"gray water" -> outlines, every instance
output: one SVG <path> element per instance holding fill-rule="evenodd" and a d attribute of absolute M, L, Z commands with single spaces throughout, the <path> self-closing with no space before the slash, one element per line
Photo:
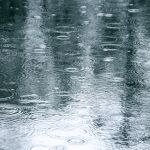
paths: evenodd
<path fill-rule="evenodd" d="M 150 150 L 150 0 L 0 0 L 0 150 Z"/>

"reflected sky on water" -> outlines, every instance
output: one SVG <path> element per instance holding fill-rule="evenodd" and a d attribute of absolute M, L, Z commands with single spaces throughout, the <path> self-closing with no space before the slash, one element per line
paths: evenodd
<path fill-rule="evenodd" d="M 150 149 L 150 111 L 149 106 L 150 88 L 150 27 L 150 2 L 146 0 L 85 0 L 81 1 L 77 0 L 27 0 L 23 1 L 19 0 L 0 0 L 0 150 L 85 150 L 146 150 Z"/>

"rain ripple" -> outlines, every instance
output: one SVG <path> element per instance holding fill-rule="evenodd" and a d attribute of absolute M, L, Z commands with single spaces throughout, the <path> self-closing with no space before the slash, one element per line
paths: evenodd
<path fill-rule="evenodd" d="M 21 114 L 21 110 L 17 107 L 15 105 L 1 104 L 0 107 L 0 118 L 5 119 L 13 116 L 17 116 Z"/>
<path fill-rule="evenodd" d="M 66 141 L 70 144 L 76 145 L 80 144 L 79 145 L 86 143 L 86 140 L 83 139 L 78 137 L 73 137 L 69 139 Z"/>
<path fill-rule="evenodd" d="M 5 102 L 13 99 L 14 97 L 14 92 L 12 90 L 4 89 L 0 89 L 0 102 Z"/>
<path fill-rule="evenodd" d="M 103 51 L 117 51 L 121 46 L 122 45 L 116 44 L 103 44 Z"/>

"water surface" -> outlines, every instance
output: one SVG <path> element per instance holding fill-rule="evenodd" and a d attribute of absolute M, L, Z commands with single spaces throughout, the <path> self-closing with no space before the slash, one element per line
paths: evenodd
<path fill-rule="evenodd" d="M 150 87 L 150 30 L 150 2 L 147 0 L 85 0 L 27 0 L 23 1 L 19 0 L 0 0 L 0 149 L 5 150 L 98 150 L 146 150 L 150 149 L 150 121 L 149 117 L 150 113 L 149 107 Z"/>

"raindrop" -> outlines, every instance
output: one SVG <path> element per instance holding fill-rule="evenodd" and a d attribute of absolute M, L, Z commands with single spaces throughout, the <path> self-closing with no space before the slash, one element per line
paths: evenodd
<path fill-rule="evenodd" d="M 10 90 L 6 89 L 0 89 L 0 102 L 8 101 L 13 99 L 14 97 L 14 92 Z"/>
<path fill-rule="evenodd" d="M 103 39 L 103 44 L 111 44 L 117 40 L 117 37 L 109 36 L 104 36 Z"/>
<path fill-rule="evenodd" d="M 138 13 L 139 11 L 139 9 L 128 9 L 128 12 L 131 13 Z"/>
<path fill-rule="evenodd" d="M 67 97 L 71 94 L 70 93 L 69 91 L 59 91 L 55 92 L 56 95 L 62 97 Z"/>
<path fill-rule="evenodd" d="M 132 4 L 129 4 L 129 6 L 133 6 L 135 4 L 130 3 Z"/>
<path fill-rule="evenodd" d="M 55 17 L 57 15 L 55 14 L 51 14 L 52 17 Z"/>
<path fill-rule="evenodd" d="M 116 44 L 103 44 L 103 51 L 116 51 L 119 47 L 120 49 L 120 45 Z"/>
<path fill-rule="evenodd" d="M 101 17 L 104 16 L 104 13 L 99 13 L 98 12 L 97 17 Z"/>
<path fill-rule="evenodd" d="M 41 19 L 41 16 L 34 16 L 34 18 L 39 19 Z"/>
<path fill-rule="evenodd" d="M 84 10 L 80 12 L 83 14 L 86 14 L 86 11 Z"/>
<path fill-rule="evenodd" d="M 88 7 L 86 6 L 81 6 L 81 9 L 86 9 Z"/>
<path fill-rule="evenodd" d="M 113 29 L 120 29 L 120 24 L 118 23 L 108 23 L 106 27 L 106 28 Z"/>
<path fill-rule="evenodd" d="M 103 51 L 107 52 L 108 51 L 116 51 L 117 49 L 104 48 Z"/>
<path fill-rule="evenodd" d="M 77 137 L 73 137 L 67 140 L 67 141 L 69 144 L 78 145 L 84 144 L 86 141 L 83 139 Z"/>
<path fill-rule="evenodd" d="M 66 68 L 66 71 L 72 73 L 80 71 L 76 68 Z"/>
<path fill-rule="evenodd" d="M 44 44 L 42 44 L 39 46 L 41 49 L 45 49 L 46 47 L 46 45 Z"/>
<path fill-rule="evenodd" d="M 56 37 L 56 39 L 61 40 L 63 41 L 71 39 L 68 37 L 70 36 L 64 35 L 60 35 Z"/>
<path fill-rule="evenodd" d="M 89 24 L 89 21 L 84 21 L 84 24 L 87 25 Z"/>
<path fill-rule="evenodd" d="M 20 96 L 19 103 L 25 105 L 31 106 L 32 105 L 38 104 L 42 101 L 38 101 L 40 100 L 40 97 L 39 96 L 35 94 L 30 94 L 32 95 L 24 95 Z"/>
<path fill-rule="evenodd" d="M 115 59 L 112 57 L 105 57 L 104 60 L 106 62 L 111 62 Z"/>
<path fill-rule="evenodd" d="M 36 94 L 33 94 L 29 95 L 23 95 L 19 97 L 22 99 L 29 99 L 27 100 L 34 99 L 38 99 L 40 97 Z"/>
<path fill-rule="evenodd" d="M 124 79 L 120 77 L 114 77 L 112 81 L 112 82 L 119 83 L 124 81 Z"/>
<path fill-rule="evenodd" d="M 106 14 L 103 16 L 108 17 L 112 17 L 114 15 L 112 14 Z"/>

